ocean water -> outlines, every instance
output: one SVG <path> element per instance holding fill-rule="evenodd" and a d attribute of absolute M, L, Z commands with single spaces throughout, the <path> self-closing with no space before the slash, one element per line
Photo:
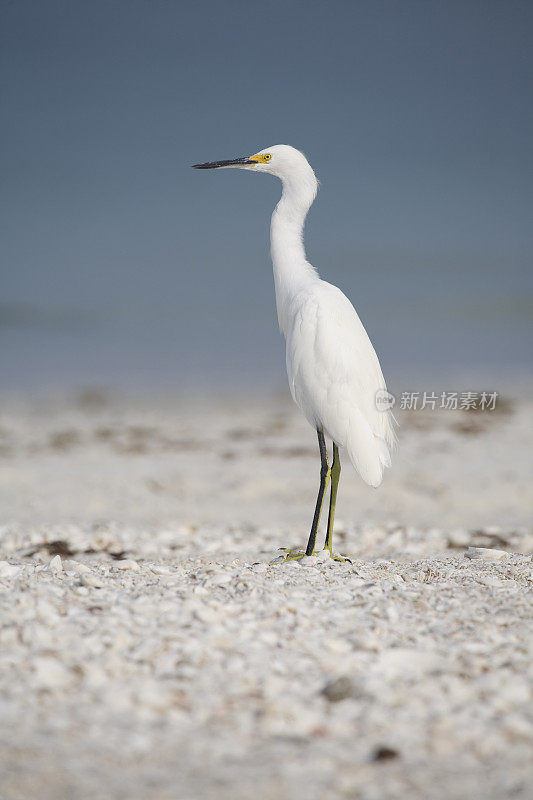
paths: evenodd
<path fill-rule="evenodd" d="M 322 184 L 305 230 L 308 255 L 324 278 L 340 286 L 353 301 L 376 347 L 389 383 L 402 389 L 417 381 L 474 381 L 493 386 L 531 374 L 533 288 L 531 42 L 532 4 L 438 4 L 421 14 L 420 4 L 333 3 L 271 2 L 259 36 L 252 35 L 247 5 L 241 2 L 117 3 L 51 0 L 2 4 L 3 107 L 2 232 L 0 239 L 0 384 L 7 390 L 33 391 L 94 385 L 139 388 L 282 387 L 285 382 L 283 343 L 277 331 L 268 243 L 268 220 L 281 191 L 278 181 L 233 170 L 199 173 L 189 164 L 242 155 L 282 141 L 304 150 Z"/>
<path fill-rule="evenodd" d="M 218 387 L 242 389 L 274 389 L 285 384 L 284 343 L 278 330 L 270 270 L 267 261 L 255 284 L 251 277 L 232 283 L 224 294 L 215 282 L 204 281 L 199 271 L 168 296 L 157 299 L 134 297 L 119 303 L 103 297 L 76 304 L 57 301 L 4 303 L 0 307 L 1 388 L 10 391 L 43 391 L 91 386 L 125 389 L 198 389 L 208 391 Z M 390 385 L 399 392 L 420 385 L 454 388 L 454 381 L 461 380 L 460 390 L 483 386 L 500 390 L 508 381 L 524 381 L 531 377 L 533 304 L 527 273 L 504 293 L 499 282 L 475 270 L 436 271 L 428 281 L 398 266 L 391 271 L 374 264 L 371 269 L 351 275 L 338 264 L 334 277 L 353 301 L 371 337 Z"/>

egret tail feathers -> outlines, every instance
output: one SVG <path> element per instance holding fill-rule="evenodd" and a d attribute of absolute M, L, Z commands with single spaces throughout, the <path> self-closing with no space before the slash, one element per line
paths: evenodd
<path fill-rule="evenodd" d="M 364 417 L 361 413 L 352 415 L 346 442 L 346 446 L 350 460 L 363 479 L 369 485 L 376 488 L 382 483 L 384 469 L 391 466 L 391 457 L 388 444 L 384 439 L 374 434 Z"/>

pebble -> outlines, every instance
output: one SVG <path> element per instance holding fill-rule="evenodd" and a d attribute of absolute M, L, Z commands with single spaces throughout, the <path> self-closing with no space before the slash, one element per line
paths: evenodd
<path fill-rule="evenodd" d="M 210 573 L 205 585 L 216 586 L 224 586 L 232 581 L 234 576 L 231 572 L 221 570 L 217 570 Z"/>
<path fill-rule="evenodd" d="M 176 570 L 171 567 L 159 565 L 151 565 L 150 568 L 153 573 L 157 575 L 165 576 L 176 575 Z"/>
<path fill-rule="evenodd" d="M 301 567 L 302 566 L 310 567 L 315 566 L 320 562 L 317 556 L 306 556 L 304 555 L 301 559 L 297 560 Z"/>
<path fill-rule="evenodd" d="M 327 683 L 321 691 L 328 701 L 332 703 L 336 703 L 354 695 L 354 688 L 352 680 L 347 676 L 343 675 Z"/>
<path fill-rule="evenodd" d="M 0 579 L 3 578 L 9 579 L 17 577 L 22 571 L 22 566 L 15 565 L 3 560 L 0 560 Z"/>
<path fill-rule="evenodd" d="M 494 561 L 503 559 L 509 557 L 509 553 L 506 551 L 498 549 L 478 547 L 469 547 L 465 553 L 465 558 L 476 559 L 480 559 L 488 561 Z"/>
<path fill-rule="evenodd" d="M 119 560 L 115 562 L 114 567 L 116 570 L 125 571 L 131 570 L 132 571 L 139 571 L 140 567 L 138 563 L 134 560 L 128 559 L 123 560 Z"/>
<path fill-rule="evenodd" d="M 60 555 L 55 555 L 51 560 L 47 566 L 47 569 L 52 572 L 59 573 L 63 571 L 63 566 L 62 561 Z"/>
<path fill-rule="evenodd" d="M 193 612 L 195 618 L 203 623 L 210 624 L 216 622 L 220 619 L 221 615 L 221 611 L 210 607 L 205 605 L 198 605 Z"/>
<path fill-rule="evenodd" d="M 94 588 L 101 588 L 105 585 L 103 580 L 99 577 L 93 573 L 83 573 L 80 578 L 80 582 L 82 586 Z"/>
<path fill-rule="evenodd" d="M 498 588 L 504 587 L 510 589 L 515 583 L 511 580 L 506 580 L 499 577 L 495 575 L 482 575 L 477 578 L 477 582 L 484 585 L 491 587 Z"/>

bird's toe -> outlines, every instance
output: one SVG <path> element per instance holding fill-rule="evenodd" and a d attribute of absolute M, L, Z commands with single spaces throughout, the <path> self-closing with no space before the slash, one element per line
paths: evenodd
<path fill-rule="evenodd" d="M 314 550 L 311 556 L 307 556 L 306 552 L 298 548 L 280 548 L 283 554 L 269 562 L 273 565 L 278 564 L 284 564 L 298 562 L 303 565 L 309 566 L 330 561 L 331 560 L 341 563 L 352 563 L 350 559 L 336 554 L 332 554 L 326 547 L 322 550 Z"/>

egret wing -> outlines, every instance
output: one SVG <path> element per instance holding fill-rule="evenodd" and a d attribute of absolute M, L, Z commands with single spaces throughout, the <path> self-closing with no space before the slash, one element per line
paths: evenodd
<path fill-rule="evenodd" d="M 324 281 L 318 282 L 294 298 L 289 316 L 292 322 L 287 331 L 287 367 L 290 387 L 293 397 L 311 424 L 321 427 L 337 444 L 347 447 L 350 458 L 364 479 L 372 485 L 380 485 L 384 465 L 390 466 L 389 449 L 394 445 L 395 437 L 391 413 L 378 410 L 376 403 L 376 392 L 387 389 L 377 356 L 364 327 L 348 298 L 336 287 Z"/>

